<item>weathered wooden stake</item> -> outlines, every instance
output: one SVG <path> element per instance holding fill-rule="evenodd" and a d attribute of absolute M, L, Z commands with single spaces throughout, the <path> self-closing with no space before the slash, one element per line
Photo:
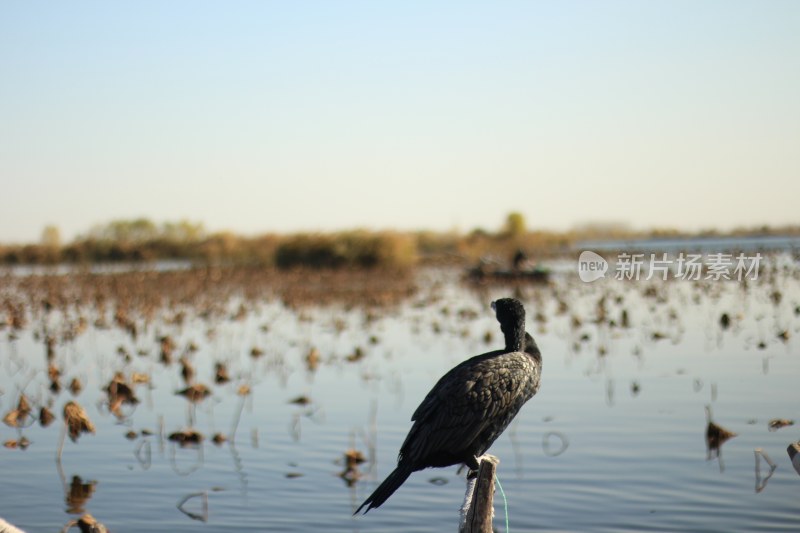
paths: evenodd
<path fill-rule="evenodd" d="M 480 466 L 477 477 L 468 481 L 464 503 L 461 510 L 461 520 L 458 533 L 493 533 L 492 521 L 494 513 L 493 502 L 496 468 L 500 461 L 497 457 L 490 455 L 485 455 L 479 458 Z"/>
<path fill-rule="evenodd" d="M 11 524 L 0 518 L 0 533 L 25 533 L 25 532 L 17 528 Z"/>

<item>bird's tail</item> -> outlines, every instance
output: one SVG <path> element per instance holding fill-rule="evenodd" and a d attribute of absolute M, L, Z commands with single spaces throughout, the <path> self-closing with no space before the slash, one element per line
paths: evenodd
<path fill-rule="evenodd" d="M 381 506 L 405 481 L 414 470 L 404 465 L 399 465 L 375 490 L 361 505 L 355 512 L 354 515 L 359 513 L 363 507 L 367 506 L 364 515 L 371 509 Z"/>

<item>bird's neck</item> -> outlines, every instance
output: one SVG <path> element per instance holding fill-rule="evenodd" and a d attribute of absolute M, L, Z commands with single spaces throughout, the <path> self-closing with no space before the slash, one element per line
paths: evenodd
<path fill-rule="evenodd" d="M 518 323 L 505 325 L 501 326 L 505 340 L 505 350 L 511 352 L 517 352 L 522 351 L 524 344 L 524 336 L 525 332 L 524 327 L 524 322 L 520 322 Z"/>

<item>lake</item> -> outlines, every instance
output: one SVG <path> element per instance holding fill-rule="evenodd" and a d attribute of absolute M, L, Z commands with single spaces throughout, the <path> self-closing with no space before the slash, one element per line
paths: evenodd
<path fill-rule="evenodd" d="M 380 508 L 355 518 L 351 514 L 392 469 L 416 406 L 443 373 L 464 359 L 502 346 L 502 336 L 489 305 L 493 299 L 515 295 L 526 305 L 528 327 L 543 352 L 542 388 L 489 451 L 500 458 L 498 475 L 506 496 L 510 531 L 800 531 L 800 478 L 785 449 L 800 438 L 799 425 L 770 430 L 770 419 L 799 417 L 800 264 L 786 254 L 765 257 L 756 280 L 732 281 L 662 279 L 580 281 L 569 259 L 552 265 L 554 274 L 547 284 L 466 284 L 457 268 L 426 268 L 407 279 L 392 275 L 358 274 L 342 279 L 309 274 L 237 274 L 225 270 L 0 276 L 0 413 L 15 411 L 23 392 L 32 409 L 15 427 L 0 424 L 0 439 L 11 447 L 0 448 L 0 517 L 29 532 L 57 531 L 87 511 L 113 531 L 456 531 L 466 483 L 455 467 L 417 472 Z M 57 460 L 65 404 L 72 399 L 84 408 L 96 431 L 67 440 Z M 139 403 L 111 406 L 107 389 L 117 371 L 132 388 Z M 181 357 L 212 394 L 193 403 L 177 392 L 187 388 Z M 707 409 L 716 424 L 738 434 L 714 450 L 706 445 Z M 190 427 L 204 435 L 201 443 L 180 445 L 167 436 Z M 361 452 L 366 461 L 344 477 L 346 450 Z M 499 491 L 495 498 L 495 529 L 504 531 L 505 512 Z M 45 428 L 32 416 L 48 405 L 57 419 Z M 215 364 L 224 364 L 231 381 L 215 383 Z M 61 373 L 57 393 L 48 374 L 48 364 Z M 83 387 L 74 393 L 68 389 L 74 377 Z"/>

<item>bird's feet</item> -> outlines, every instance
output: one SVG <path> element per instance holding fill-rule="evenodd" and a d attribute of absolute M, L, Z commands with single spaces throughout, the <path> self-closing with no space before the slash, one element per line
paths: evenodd
<path fill-rule="evenodd" d="M 470 460 L 465 463 L 469 470 L 467 475 L 467 479 L 472 479 L 477 477 L 478 471 L 480 467 L 480 463 L 484 461 L 492 461 L 495 465 L 499 463 L 499 458 L 490 454 L 485 454 L 480 456 L 470 458 Z"/>

